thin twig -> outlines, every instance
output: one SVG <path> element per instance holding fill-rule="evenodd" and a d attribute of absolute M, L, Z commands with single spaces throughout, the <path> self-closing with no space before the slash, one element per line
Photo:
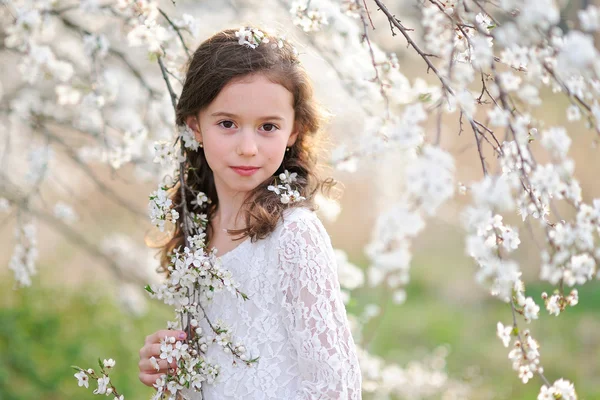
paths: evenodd
<path fill-rule="evenodd" d="M 146 219 L 147 215 L 129 204 L 99 179 L 88 165 L 81 161 L 77 155 L 69 145 L 63 141 L 63 139 L 51 132 L 47 127 L 42 125 L 40 127 L 48 138 L 55 142 L 60 144 L 64 149 L 65 152 L 72 162 L 76 163 L 81 169 L 92 181 L 98 188 L 101 193 L 133 214 L 139 217 Z"/>
<path fill-rule="evenodd" d="M 191 58 L 191 53 L 185 42 L 185 41 L 181 33 L 181 29 L 177 26 L 174 23 L 168 16 L 161 8 L 157 8 L 162 16 L 166 19 L 169 24 L 176 32 L 185 51 L 189 59 L 190 56 Z"/>

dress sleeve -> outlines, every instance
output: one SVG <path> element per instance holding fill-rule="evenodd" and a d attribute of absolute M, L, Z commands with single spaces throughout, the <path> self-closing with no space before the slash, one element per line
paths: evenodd
<path fill-rule="evenodd" d="M 354 343 L 350 330 L 345 308 L 341 297 L 336 264 L 332 247 L 328 234 L 314 213 L 305 212 L 300 218 L 285 222 L 278 240 L 278 250 L 280 266 L 279 287 L 282 294 L 282 312 L 285 326 L 291 342 L 298 355 L 298 365 L 301 372 L 301 384 L 293 399 L 298 400 L 329 399 L 336 400 L 361 399 L 361 376 Z"/>

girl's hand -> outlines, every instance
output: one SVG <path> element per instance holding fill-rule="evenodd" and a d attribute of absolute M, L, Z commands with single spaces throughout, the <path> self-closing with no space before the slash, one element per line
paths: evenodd
<path fill-rule="evenodd" d="M 186 334 L 184 331 L 174 330 L 160 330 L 148 336 L 147 335 L 144 345 L 140 350 L 139 373 L 139 380 L 144 384 L 150 387 L 153 387 L 153 385 L 160 376 L 167 373 L 169 368 L 176 369 L 176 361 L 174 360 L 170 363 L 165 360 L 160 359 L 161 347 L 160 341 L 166 337 L 175 337 L 176 340 L 180 341 L 186 339 Z M 156 365 L 151 359 L 153 357 L 157 360 L 159 370 L 157 370 Z"/>

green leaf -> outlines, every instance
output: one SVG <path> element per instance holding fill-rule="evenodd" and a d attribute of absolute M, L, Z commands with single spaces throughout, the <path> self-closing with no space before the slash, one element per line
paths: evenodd
<path fill-rule="evenodd" d="M 150 286 L 151 285 L 146 285 L 144 288 L 145 290 L 151 294 L 155 294 L 155 293 Z"/>
<path fill-rule="evenodd" d="M 423 102 L 427 102 L 431 101 L 431 93 L 423 93 L 418 95 L 420 96 L 418 97 L 419 101 Z"/>

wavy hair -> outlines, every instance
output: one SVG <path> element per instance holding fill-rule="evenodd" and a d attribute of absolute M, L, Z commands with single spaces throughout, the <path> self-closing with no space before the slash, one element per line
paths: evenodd
<path fill-rule="evenodd" d="M 267 186 L 273 183 L 273 179 L 268 179 L 247 194 L 240 211 L 244 212 L 245 228 L 237 230 L 228 230 L 228 234 L 235 235 L 239 239 L 250 237 L 253 242 L 265 237 L 274 230 L 285 209 L 291 207 L 306 206 L 313 210 L 317 209 L 313 196 L 319 191 L 327 197 L 336 183 L 332 178 L 320 179 L 317 172 L 317 153 L 320 147 L 319 133 L 325 121 L 325 112 L 315 101 L 311 82 L 305 70 L 299 62 L 294 48 L 285 41 L 280 42 L 282 46 L 278 46 L 278 38 L 265 34 L 270 41 L 253 49 L 239 43 L 234 29 L 226 29 L 215 34 L 199 45 L 188 63 L 186 77 L 176 110 L 176 124 L 183 127 L 187 116 L 196 115 L 213 101 L 224 87 L 232 80 L 254 74 L 262 74 L 273 82 L 281 85 L 293 94 L 293 106 L 295 113 L 295 125 L 299 133 L 296 141 L 286 153 L 281 165 L 276 172 L 275 176 L 286 170 L 297 173 L 296 188 L 306 200 L 290 204 L 283 204 L 278 196 L 267 190 Z M 213 174 L 206 160 L 203 148 L 194 151 L 186 148 L 187 170 L 185 180 L 187 209 L 192 210 L 193 206 L 190 202 L 195 199 L 198 192 L 204 192 L 210 201 L 206 214 L 209 222 L 206 230 L 207 244 L 212 236 L 211 221 L 219 205 Z M 163 267 L 167 265 L 172 251 L 185 243 L 182 218 L 178 218 L 172 239 L 162 248 L 161 261 Z M 171 198 L 176 209 L 183 217 L 183 207 L 180 188 L 177 184 Z"/>

